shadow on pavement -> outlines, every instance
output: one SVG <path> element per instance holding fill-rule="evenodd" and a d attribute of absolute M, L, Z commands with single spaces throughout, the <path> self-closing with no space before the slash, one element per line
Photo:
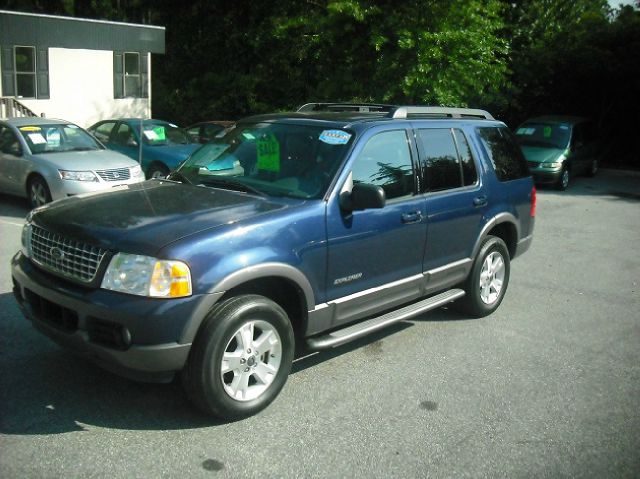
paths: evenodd
<path fill-rule="evenodd" d="M 4 217 L 15 218 L 20 220 L 24 219 L 30 210 L 27 199 L 15 197 L 10 195 L 0 194 L 0 217 Z"/>
<path fill-rule="evenodd" d="M 190 402 L 177 379 L 169 384 L 155 384 L 135 382 L 115 375 L 103 370 L 89 361 L 64 350 L 35 330 L 29 321 L 23 318 L 11 293 L 0 294 L 0 364 L 2 372 L 0 383 L 0 433 L 16 435 L 44 435 L 86 430 L 85 425 L 128 430 L 167 430 L 201 428 L 225 424 L 231 422 L 211 418 L 199 412 Z M 319 352 L 299 352 L 293 364 L 291 375 L 306 370 L 331 359 L 361 348 L 371 348 L 387 337 L 412 326 L 411 322 L 400 322 L 383 330 L 342 346 Z M 443 309 L 439 309 L 415 320 L 442 321 L 466 319 L 454 312 Z"/>

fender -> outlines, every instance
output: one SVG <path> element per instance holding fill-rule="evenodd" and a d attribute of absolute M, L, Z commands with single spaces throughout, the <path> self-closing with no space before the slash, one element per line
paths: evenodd
<path fill-rule="evenodd" d="M 278 277 L 290 280 L 298 286 L 303 293 L 307 309 L 315 307 L 315 299 L 312 287 L 305 275 L 298 269 L 288 264 L 275 262 L 269 262 L 246 267 L 231 273 L 220 281 L 205 295 L 196 309 L 191 319 L 184 328 L 179 343 L 184 344 L 193 342 L 201 323 L 211 309 L 227 291 L 253 280 L 268 277 Z"/>
<path fill-rule="evenodd" d="M 507 222 L 515 226 L 516 230 L 516 243 L 521 236 L 518 220 L 513 214 L 507 212 L 503 212 L 498 214 L 488 221 L 483 228 L 480 233 L 472 251 L 471 259 L 473 260 L 477 255 L 483 241 L 487 237 L 490 230 L 499 224 Z"/>

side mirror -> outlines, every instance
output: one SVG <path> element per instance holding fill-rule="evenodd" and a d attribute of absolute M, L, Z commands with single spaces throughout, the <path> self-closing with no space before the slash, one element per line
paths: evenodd
<path fill-rule="evenodd" d="M 386 203 L 386 196 L 382 187 L 375 185 L 363 183 L 356 183 L 353 187 L 351 192 L 343 192 L 340 197 L 340 205 L 343 210 L 349 212 L 357 210 L 374 209 L 379 209 L 384 207 Z"/>

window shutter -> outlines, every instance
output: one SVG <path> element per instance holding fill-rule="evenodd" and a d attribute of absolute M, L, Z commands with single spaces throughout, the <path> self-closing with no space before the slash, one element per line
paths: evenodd
<path fill-rule="evenodd" d="M 49 99 L 50 97 L 49 81 L 48 58 L 48 48 L 38 48 L 37 51 L 36 67 L 37 83 L 37 99 Z"/>
<path fill-rule="evenodd" d="M 114 99 L 124 98 L 124 90 L 123 82 L 124 84 L 123 63 L 123 54 L 115 51 L 113 56 L 114 62 L 113 68 L 114 76 Z"/>
<path fill-rule="evenodd" d="M 140 58 L 141 88 L 141 98 L 149 98 L 149 73 L 148 71 L 149 53 L 141 53 Z"/>
<path fill-rule="evenodd" d="M 14 52 L 12 46 L 7 47 L 2 47 L 2 55 L 1 59 L 2 67 L 2 96 L 15 96 Z"/>

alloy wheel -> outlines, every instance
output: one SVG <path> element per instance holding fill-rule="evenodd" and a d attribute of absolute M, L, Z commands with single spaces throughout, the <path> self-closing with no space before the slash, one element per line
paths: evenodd
<path fill-rule="evenodd" d="M 485 258 L 480 275 L 479 288 L 480 286 L 480 297 L 483 302 L 488 305 L 492 304 L 500 297 L 500 293 L 502 289 L 505 275 L 505 264 L 502 255 L 498 252 L 494 251 Z"/>

